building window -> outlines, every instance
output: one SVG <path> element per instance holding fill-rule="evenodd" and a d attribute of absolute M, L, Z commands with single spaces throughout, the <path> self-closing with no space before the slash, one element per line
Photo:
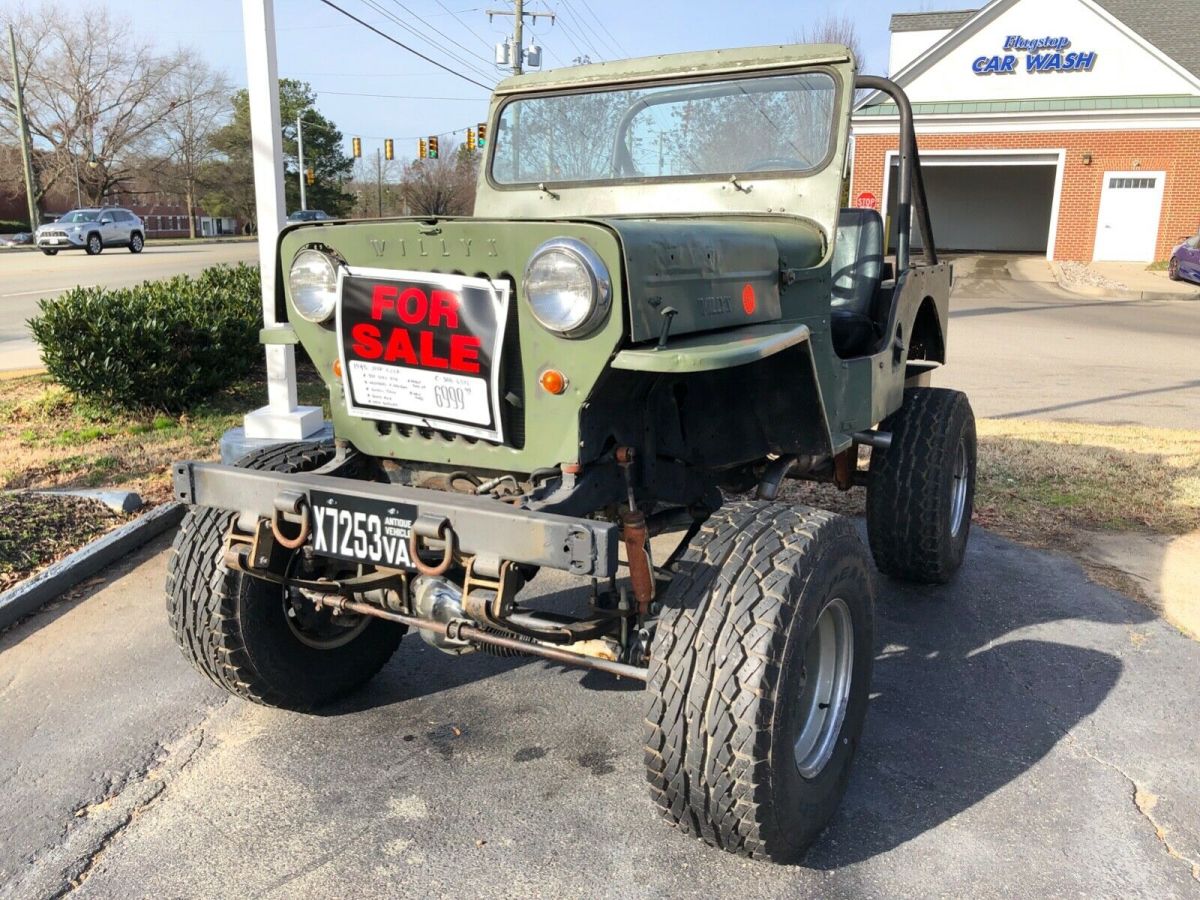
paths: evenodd
<path fill-rule="evenodd" d="M 1157 179 L 1153 177 L 1147 178 L 1114 177 L 1109 180 L 1109 188 L 1114 189 L 1151 189 L 1155 188 Z"/>

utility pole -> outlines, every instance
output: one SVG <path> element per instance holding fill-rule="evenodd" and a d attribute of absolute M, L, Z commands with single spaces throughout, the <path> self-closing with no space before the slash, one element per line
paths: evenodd
<path fill-rule="evenodd" d="M 38 210 L 34 192 L 34 182 L 31 161 L 31 143 L 26 119 L 24 114 L 22 86 L 20 80 L 13 26 L 9 23 L 8 32 L 13 81 L 13 97 L 16 113 L 22 159 L 30 229 L 36 229 L 39 224 Z"/>
<path fill-rule="evenodd" d="M 377 216 L 382 219 L 383 195 L 382 172 L 382 151 L 377 147 Z"/>
<path fill-rule="evenodd" d="M 513 75 L 522 75 L 525 53 L 523 42 L 523 21 L 528 16 L 535 25 L 538 17 L 547 18 L 553 23 L 555 19 L 555 14 L 551 12 L 539 11 L 525 11 L 524 0 L 514 0 L 514 10 L 485 10 L 490 22 L 494 16 L 512 16 L 514 20 L 514 27 L 509 52 L 511 57 L 509 61 Z M 538 52 L 537 60 L 531 59 L 531 65 L 536 66 L 540 65 L 540 48 L 534 47 Z M 504 45 L 500 44 L 496 46 L 498 50 Z"/>
<path fill-rule="evenodd" d="M 307 209 L 306 198 L 306 173 L 304 159 L 302 128 L 302 118 L 299 114 L 296 121 L 297 126 L 298 162 L 298 172 L 300 195 L 300 209 L 303 210 Z"/>

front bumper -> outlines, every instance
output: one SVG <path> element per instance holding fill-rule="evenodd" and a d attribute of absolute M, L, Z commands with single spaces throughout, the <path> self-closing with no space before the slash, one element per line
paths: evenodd
<path fill-rule="evenodd" d="M 578 575 L 604 577 L 616 574 L 618 530 L 614 524 L 521 509 L 489 498 L 315 474 L 286 474 L 198 462 L 179 462 L 173 467 L 174 497 L 184 503 L 227 510 L 257 519 L 272 517 L 278 508 L 277 499 L 285 492 L 301 492 L 307 497 L 314 490 L 349 498 L 398 502 L 416 506 L 421 517 L 445 518 L 453 529 L 459 550 L 466 555 L 484 554 L 513 562 L 558 569 Z"/>
<path fill-rule="evenodd" d="M 35 240 L 37 248 L 63 249 L 82 248 L 85 244 L 85 235 L 81 234 L 64 233 L 55 235 L 38 235 Z"/>

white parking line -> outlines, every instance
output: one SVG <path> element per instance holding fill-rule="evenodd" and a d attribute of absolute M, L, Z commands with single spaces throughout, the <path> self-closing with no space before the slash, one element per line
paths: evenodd
<path fill-rule="evenodd" d="M 53 288 L 38 290 L 0 294 L 0 299 L 40 294 L 61 293 L 76 287 L 94 287 L 94 285 L 74 285 L 67 287 Z"/>

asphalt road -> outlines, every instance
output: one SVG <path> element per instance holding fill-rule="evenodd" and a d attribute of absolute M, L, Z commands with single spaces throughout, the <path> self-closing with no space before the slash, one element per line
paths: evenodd
<path fill-rule="evenodd" d="M 1180 898 L 1200 895 L 1200 720 L 1194 715 L 1200 648 L 1124 597 L 1088 582 L 1074 562 L 975 532 L 960 578 L 946 588 L 919 591 L 881 582 L 873 696 L 863 743 L 844 804 L 801 867 L 779 867 L 724 855 L 668 828 L 654 813 L 643 779 L 639 735 L 644 695 L 635 686 L 534 661 L 444 657 L 410 636 L 371 686 L 320 717 L 291 714 L 228 700 L 183 662 L 168 634 L 161 597 L 165 543 L 146 549 L 86 597 L 44 612 L 0 636 L 0 897 L 514 897 L 964 897 L 1059 896 Z M 566 580 L 538 577 L 537 592 L 562 596 Z"/>
<path fill-rule="evenodd" d="M 1002 256 L 967 259 L 955 268 L 961 270 L 952 295 L 947 366 L 934 374 L 934 383 L 966 390 L 978 416 L 1027 418 L 1188 428 L 1200 428 L 1200 369 L 1195 354 L 1200 342 L 1200 302 L 1184 300 L 1139 300 L 1095 299 L 1064 292 L 1052 280 L 1047 267 L 1011 264 Z"/>
<path fill-rule="evenodd" d="M 29 336 L 27 320 L 37 315 L 39 299 L 56 296 L 77 285 L 127 286 L 180 274 L 194 274 L 209 266 L 221 263 L 251 262 L 257 260 L 257 243 L 251 241 L 164 246 L 148 243 L 141 254 L 133 255 L 124 248 L 110 248 L 94 258 L 80 251 L 64 251 L 51 258 L 39 252 L 19 251 L 0 251 L 0 370 L 29 368 L 40 364 L 37 348 Z"/>

